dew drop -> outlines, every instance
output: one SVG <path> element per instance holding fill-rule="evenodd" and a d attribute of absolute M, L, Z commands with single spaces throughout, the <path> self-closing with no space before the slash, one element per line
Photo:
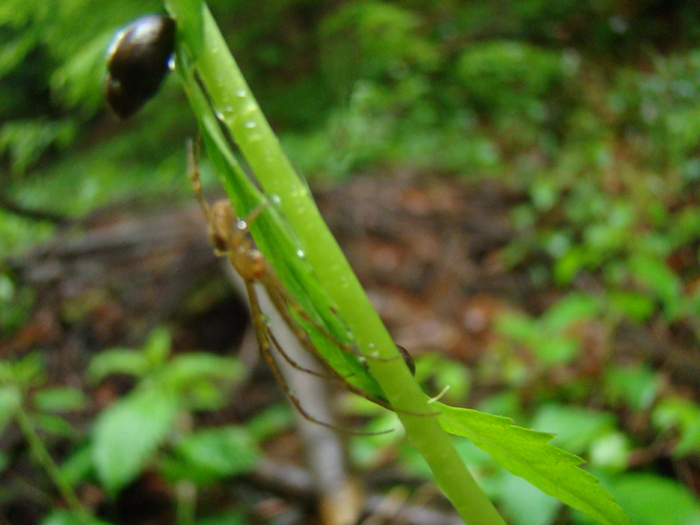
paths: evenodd
<path fill-rule="evenodd" d="M 237 97 L 244 98 L 246 95 L 246 91 L 244 88 L 240 88 L 235 93 Z"/>
<path fill-rule="evenodd" d="M 278 194 L 274 194 L 270 196 L 271 201 L 275 204 L 277 204 L 277 205 L 281 203 L 281 198 Z"/>
<path fill-rule="evenodd" d="M 255 128 L 256 124 L 255 121 L 251 120 L 245 122 L 244 127 L 248 129 L 251 129 Z"/>
<path fill-rule="evenodd" d="M 368 350 L 367 354 L 372 357 L 374 358 L 378 357 L 379 353 L 376 349 L 376 347 L 375 343 L 371 342 L 366 346 Z"/>
<path fill-rule="evenodd" d="M 305 258 L 305 254 L 303 250 L 301 249 L 297 249 L 296 254 L 299 258 Z"/>
<path fill-rule="evenodd" d="M 175 71 L 176 69 L 176 62 L 175 57 L 174 55 L 170 57 L 167 64 L 170 71 Z"/>

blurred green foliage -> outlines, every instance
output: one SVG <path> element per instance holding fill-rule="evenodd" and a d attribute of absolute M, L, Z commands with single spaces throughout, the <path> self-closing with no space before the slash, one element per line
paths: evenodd
<path fill-rule="evenodd" d="M 664 377 L 643 362 L 622 366 L 610 360 L 605 343 L 594 373 L 575 368 L 591 355 L 581 331 L 592 326 L 607 337 L 625 323 L 679 328 L 691 349 L 700 346 L 700 146 L 700 6 L 696 2 L 533 0 L 513 2 L 440 0 L 325 2 L 317 0 L 266 2 L 211 0 L 210 4 L 249 82 L 295 163 L 311 178 L 338 180 L 360 170 L 403 169 L 428 177 L 439 171 L 472 180 L 491 176 L 523 190 L 528 198 L 511 213 L 517 237 L 503 252 L 509 265 L 527 267 L 532 281 L 559 294 L 538 316 L 511 311 L 496 322 L 500 338 L 468 381 L 455 380 L 454 364 L 424 359 L 423 379 L 439 391 L 446 382 L 455 385 L 450 402 L 466 401 L 473 384 L 485 379 L 503 386 L 503 391 L 480 401 L 480 408 L 532 423 L 538 430 L 560 430 L 561 444 L 582 455 L 638 523 L 681 523 L 699 514 L 697 503 L 681 484 L 661 475 L 654 462 L 633 464 L 634 451 L 646 447 L 656 437 L 667 440 L 674 459 L 695 458 L 700 451 L 699 404 L 664 384 Z M 0 196 L 31 213 L 19 214 L 0 206 L 0 255 L 14 254 L 50 237 L 53 223 L 31 218 L 32 210 L 78 218 L 114 201 L 136 200 L 152 206 L 190 196 L 184 170 L 183 139 L 196 133 L 194 122 L 176 83 L 168 80 L 159 96 L 131 121 L 120 124 L 104 109 L 101 96 L 105 53 L 116 29 L 141 14 L 163 9 L 156 0 L 63 0 L 59 2 L 4 0 L 0 12 Z M 464 454 L 516 523 L 550 523 L 560 508 L 552 500 L 532 494 L 527 500 L 538 509 L 530 517 L 517 514 L 525 489 L 465 444 Z M 225 474 L 226 462 L 204 466 L 199 452 L 233 446 L 237 438 L 224 431 L 195 437 L 173 448 L 169 473 L 176 479 L 184 462 L 198 465 L 201 483 Z M 35 295 L 6 274 L 0 274 L 0 331 L 18 329 Z M 175 369 L 147 347 L 108 364 L 143 378 Z M 26 392 L 7 380 L 0 394 L 0 422 L 7 423 Z M 357 441 L 356 459 L 366 466 L 397 438 Z M 54 397 L 54 406 L 36 397 L 40 413 L 71 404 L 70 393 Z M 678 519 L 655 511 L 660 495 L 676 504 Z M 18 376 L 40 377 L 39 366 L 30 359 L 14 371 Z M 424 473 L 424 466 L 407 447 L 401 451 L 411 472 Z M 152 445 L 138 459 L 131 476 L 151 458 Z M 645 422 L 634 428 L 621 427 L 622 416 Z M 162 424 L 154 441 L 163 442 L 171 425 Z M 59 417 L 42 422 L 60 433 Z M 117 488 L 128 476 L 109 482 Z"/>
<path fill-rule="evenodd" d="M 113 496 L 150 468 L 154 468 L 176 486 L 183 483 L 205 486 L 223 478 L 247 473 L 256 465 L 260 454 L 255 440 L 264 438 L 263 433 L 232 425 L 209 429 L 193 429 L 192 420 L 196 411 L 210 411 L 225 405 L 228 391 L 241 377 L 244 369 L 236 360 L 203 352 L 195 352 L 172 356 L 170 335 L 165 329 L 156 328 L 140 349 L 112 349 L 97 355 L 90 363 L 86 375 L 95 384 L 117 375 L 137 377 L 138 382 L 132 391 L 100 412 L 88 432 L 74 421 L 76 414 L 84 414 L 91 408 L 90 398 L 81 390 L 66 387 L 54 388 L 48 386 L 45 360 L 41 354 L 34 353 L 17 361 L 0 360 L 0 432 L 16 420 L 35 459 L 60 489 L 70 508 L 61 519 L 68 523 L 86 523 L 75 492 L 80 484 L 96 480 Z M 46 450 L 44 442 L 53 442 L 59 438 L 71 444 L 72 451 L 62 463 L 56 464 Z M 6 463 L 0 466 L 0 473 L 7 467 Z M 54 523 L 50 517 L 43 523 Z M 179 509 L 189 513 L 194 509 Z"/>
<path fill-rule="evenodd" d="M 251 85 L 302 171 L 311 176 L 344 176 L 353 171 L 386 164 L 452 171 L 468 175 L 530 175 L 585 149 L 590 149 L 577 163 L 607 156 L 611 129 L 625 134 L 638 151 L 658 162 L 683 162 L 682 173 L 692 181 L 698 162 L 687 156 L 694 146 L 693 77 L 698 59 L 684 46 L 694 35 L 690 21 L 700 16 L 691 5 L 665 9 L 661 2 L 642 2 L 633 7 L 611 0 L 587 4 L 530 0 L 526 2 L 357 2 L 337 5 L 316 1 L 277 3 L 261 6 L 246 2 L 212 2 L 212 6 Z M 10 1 L 0 10 L 0 27 L 7 29 L 1 49 L 0 146 L 11 188 L 6 192 L 29 207 L 50 208 L 63 213 L 82 214 L 107 201 L 160 191 L 184 192 L 184 185 L 174 190 L 172 177 L 182 137 L 192 133 L 192 121 L 175 86 L 167 84 L 163 94 L 132 122 L 119 127 L 106 114 L 101 101 L 105 50 L 115 30 L 139 14 L 162 9 L 158 2 L 93 3 L 88 16 L 85 2 L 69 0 L 53 5 Z M 68 202 L 40 198 L 48 179 L 72 199 Z M 688 33 L 658 29 L 660 19 L 681 21 Z M 673 56 L 653 54 L 654 44 L 678 42 Z M 142 169 L 154 185 L 143 189 L 143 174 L 128 181 L 128 173 Z M 73 178 L 83 200 L 76 208 Z M 586 166 L 562 166 L 570 175 Z M 636 70 L 627 65 L 630 60 L 643 61 Z M 1 246 L 8 250 L 22 242 Z"/>

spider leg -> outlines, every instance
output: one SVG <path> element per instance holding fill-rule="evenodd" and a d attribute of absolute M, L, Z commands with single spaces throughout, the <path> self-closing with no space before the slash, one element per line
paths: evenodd
<path fill-rule="evenodd" d="M 281 283 L 270 290 L 265 287 L 276 308 L 303 347 L 310 353 L 315 356 L 320 357 L 316 348 L 310 339 L 307 333 L 298 323 L 290 313 L 288 303 L 293 300 L 289 295 L 284 292 Z M 439 415 L 439 412 L 418 413 L 397 408 L 393 406 L 385 400 L 368 394 L 360 388 L 356 386 L 348 380 L 348 377 L 342 375 L 329 366 L 330 371 L 333 379 L 338 381 L 346 388 L 352 392 L 382 407 L 395 412 L 416 416 L 427 417 Z M 336 344 L 336 339 L 331 336 L 325 329 L 319 331 L 325 338 L 327 333 L 330 337 L 326 339 L 333 344 Z M 411 369 L 412 358 L 411 361 L 407 361 L 407 365 Z M 266 278 L 275 275 L 268 272 Z M 313 323 L 312 326 L 317 329 L 317 323 Z M 280 350 L 279 344 L 274 345 Z M 284 352 L 280 352 L 284 357 Z M 302 317 L 307 320 L 306 316 Z"/>
<path fill-rule="evenodd" d="M 194 193 L 206 218 L 208 234 L 218 255 L 228 255 L 231 264 L 244 281 L 250 304 L 252 320 L 261 353 L 292 404 L 306 419 L 325 427 L 357 435 L 374 435 L 389 432 L 366 433 L 339 428 L 319 420 L 307 412 L 287 383 L 272 355 L 272 346 L 294 368 L 312 375 L 340 381 L 348 390 L 392 411 L 421 416 L 431 416 L 437 413 L 420 414 L 392 407 L 386 400 L 369 395 L 351 382 L 344 376 L 329 366 L 330 376 L 304 367 L 293 360 L 274 336 L 265 320 L 254 285 L 255 280 L 262 283 L 275 307 L 302 346 L 312 355 L 321 357 L 308 334 L 291 312 L 307 322 L 323 337 L 342 351 L 362 359 L 370 359 L 380 361 L 390 361 L 395 360 L 363 355 L 357 347 L 344 343 L 332 334 L 287 293 L 282 283 L 264 258 L 256 249 L 248 234 L 248 228 L 271 202 L 264 201 L 243 219 L 237 219 L 230 203 L 221 207 L 217 202 L 212 209 L 205 197 L 201 184 L 199 166 L 199 144 L 191 139 L 187 144 L 188 173 Z"/>
<path fill-rule="evenodd" d="M 307 368 L 298 363 L 285 351 L 271 330 L 268 330 L 268 336 L 272 344 L 277 351 L 284 359 L 287 363 L 295 369 L 313 376 L 325 379 L 336 379 L 335 375 L 328 373 L 328 374 Z"/>
<path fill-rule="evenodd" d="M 209 236 L 211 237 L 213 233 L 213 224 L 214 222 L 210 206 L 204 195 L 200 177 L 199 161 L 200 153 L 199 141 L 188 139 L 186 142 L 187 156 L 188 174 L 194 194 L 205 216 Z"/>
<path fill-rule="evenodd" d="M 350 345 L 341 341 L 331 333 L 315 319 L 290 295 L 286 292 L 284 287 L 277 276 L 272 272 L 268 270 L 261 280 L 268 294 L 278 310 L 284 318 L 287 324 L 297 328 L 292 328 L 299 339 L 301 339 L 301 334 L 308 338 L 305 331 L 299 326 L 298 321 L 290 314 L 290 309 L 301 318 L 309 324 L 328 341 L 345 353 L 355 356 L 361 360 L 368 359 L 375 361 L 386 362 L 395 360 L 397 358 L 381 358 L 364 354 L 355 345 Z M 307 344 L 303 345 L 308 348 Z"/>
<path fill-rule="evenodd" d="M 365 432 L 339 427 L 316 418 L 303 408 L 302 404 L 288 385 L 280 369 L 272 355 L 271 348 L 270 330 L 265 321 L 265 317 L 261 310 L 258 297 L 253 282 L 245 280 L 245 285 L 249 300 L 253 325 L 256 335 L 261 353 L 263 357 L 272 371 L 277 381 L 282 387 L 288 399 L 296 409 L 303 417 L 312 422 L 327 428 L 345 433 L 364 436 L 385 434 L 394 431 L 390 429 L 385 431 L 375 432 Z"/>

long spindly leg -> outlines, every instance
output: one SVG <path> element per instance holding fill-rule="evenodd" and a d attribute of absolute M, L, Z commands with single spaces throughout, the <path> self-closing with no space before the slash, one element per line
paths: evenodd
<path fill-rule="evenodd" d="M 358 351 L 355 347 L 354 351 L 331 335 L 326 329 L 308 315 L 301 306 L 294 300 L 266 261 L 262 258 L 260 262 L 261 271 L 257 275 L 257 281 L 263 285 L 275 307 L 302 346 L 312 355 L 325 362 L 310 338 L 308 334 L 291 313 L 292 310 L 296 312 L 332 344 L 336 345 L 341 350 L 358 357 Z M 438 412 L 418 413 L 398 408 L 393 406 L 385 400 L 369 394 L 350 382 L 348 378 L 339 373 L 332 367 L 327 366 L 333 377 L 339 381 L 350 391 L 372 402 L 389 410 L 415 416 L 436 416 Z M 301 368 L 292 360 L 288 359 L 288 355 L 278 343 L 266 325 L 263 325 L 267 332 L 265 344 L 269 348 L 271 343 L 286 360 L 296 368 Z M 255 294 L 255 291 L 251 280 L 243 279 L 250 283 L 248 292 L 253 309 L 253 297 L 250 292 L 251 288 Z M 235 261 L 231 260 L 234 267 L 239 268 Z M 229 251 L 229 258 L 236 251 Z M 381 361 L 388 361 L 384 359 L 374 358 Z M 260 317 L 260 322 L 264 318 Z"/>
<path fill-rule="evenodd" d="M 325 373 L 302 366 L 293 358 L 289 354 L 278 341 L 272 330 L 268 330 L 268 337 L 272 345 L 286 362 L 293 368 L 300 371 L 319 378 L 334 380 L 337 378 L 335 373 Z M 300 339 L 295 334 L 297 340 Z M 308 352 L 308 348 L 304 349 Z"/>
<path fill-rule="evenodd" d="M 349 391 L 374 403 L 386 409 L 391 411 L 414 416 L 425 417 L 439 416 L 439 412 L 431 412 L 423 413 L 415 412 L 395 407 L 385 400 L 369 394 L 349 381 L 347 377 L 335 371 L 332 367 L 328 366 L 331 371 L 331 376 L 325 376 L 316 372 L 313 375 L 330 378 L 339 382 Z M 318 356 L 318 353 L 311 343 L 307 344 L 305 339 L 298 338 L 304 348 L 315 356 Z M 270 332 L 270 339 L 277 350 L 288 361 L 286 353 Z M 289 363 L 296 368 L 309 373 L 309 371 L 299 367 L 292 363 Z"/>
<path fill-rule="evenodd" d="M 281 285 L 274 288 L 274 295 L 266 286 L 266 289 L 275 307 L 304 349 L 312 355 L 319 358 L 323 362 L 325 362 L 320 355 L 307 333 L 290 314 L 287 302 L 293 300 L 284 290 Z M 419 416 L 434 416 L 439 414 L 436 412 L 418 413 L 402 409 L 395 407 L 385 400 L 369 394 L 349 381 L 348 377 L 344 376 L 336 371 L 331 366 L 327 366 L 332 375 L 332 379 L 339 381 L 344 387 L 355 394 L 365 398 L 372 402 L 389 410 L 410 415 Z M 286 353 L 274 337 L 273 333 L 269 333 L 269 338 L 272 343 L 280 354 L 288 361 Z M 412 361 L 410 357 L 406 358 L 408 368 L 411 368 Z M 328 341 L 335 345 L 335 337 Z M 325 337 L 326 331 L 320 333 Z"/>
<path fill-rule="evenodd" d="M 303 417 L 312 422 L 327 428 L 355 435 L 378 435 L 387 433 L 393 431 L 391 429 L 384 431 L 370 433 L 343 428 L 334 425 L 320 420 L 313 416 L 304 408 L 299 400 L 288 385 L 285 378 L 275 360 L 272 354 L 271 349 L 272 334 L 265 320 L 265 316 L 261 310 L 256 290 L 252 281 L 245 281 L 246 292 L 248 294 L 253 326 L 258 341 L 260 352 L 272 371 L 278 383 L 280 384 L 291 403 Z M 275 340 L 274 346 L 279 350 L 280 348 Z"/>
<path fill-rule="evenodd" d="M 207 226 L 207 232 L 213 243 L 215 235 L 215 222 L 209 204 L 204 195 L 200 177 L 199 160 L 200 153 L 199 150 L 199 141 L 195 141 L 188 139 L 186 143 L 187 156 L 188 174 L 193 192 L 202 210 L 206 220 Z"/>
<path fill-rule="evenodd" d="M 248 228 L 265 208 L 266 204 L 257 208 L 242 221 L 237 222 L 234 211 L 229 204 L 209 206 L 202 190 L 198 162 L 198 152 L 196 144 L 191 141 L 188 144 L 188 171 L 193 190 L 206 218 L 208 233 L 218 255 L 227 255 L 233 267 L 246 283 L 254 326 L 261 352 L 292 403 L 300 413 L 310 420 L 331 428 L 335 427 L 317 420 L 305 411 L 287 384 L 271 354 L 271 347 L 275 348 L 285 360 L 295 368 L 316 375 L 323 375 L 300 366 L 291 359 L 278 342 L 266 324 L 262 313 L 254 286 L 254 281 L 261 282 L 267 291 L 273 303 L 301 344 L 311 355 L 318 356 L 318 352 L 307 333 L 290 312 L 295 311 L 299 317 L 305 320 L 325 338 L 340 349 L 356 356 L 384 360 L 370 356 L 362 356 L 358 349 L 342 343 L 309 315 L 305 311 L 288 293 L 260 252 L 255 248 L 248 234 Z M 417 414 L 392 407 L 387 401 L 369 395 L 329 366 L 332 377 L 341 382 L 351 391 L 390 410 L 421 416 L 434 414 Z"/>
<path fill-rule="evenodd" d="M 290 308 L 330 342 L 345 353 L 351 354 L 360 359 L 367 359 L 383 361 L 393 360 L 364 355 L 356 346 L 346 344 L 333 335 L 310 315 L 287 293 L 279 279 L 264 261 L 265 268 L 259 278 L 279 312 L 284 317 L 287 324 L 295 333 L 298 339 L 308 340 L 308 336 L 289 312 Z M 227 253 L 232 257 L 234 247 L 226 245 L 226 241 L 233 237 L 228 232 L 220 232 L 221 227 L 234 227 L 232 214 L 230 224 L 218 224 L 215 215 L 212 210 L 204 195 L 200 178 L 199 161 L 199 143 L 190 139 L 187 143 L 187 151 L 188 173 L 194 193 L 206 218 L 208 235 L 212 241 L 219 255 Z M 269 200 L 255 209 L 243 219 L 242 224 L 245 230 L 240 233 L 247 234 L 247 230 L 259 216 L 262 211 L 269 205 Z M 296 367 L 294 362 L 290 361 L 280 347 L 280 352 L 291 365 Z M 241 267 L 232 259 L 233 267 L 237 269 Z M 306 344 L 302 341 L 307 349 L 311 343 Z"/>
<path fill-rule="evenodd" d="M 329 342 L 344 352 L 354 356 L 361 360 L 367 359 L 384 362 L 392 361 L 396 358 L 390 358 L 386 359 L 364 354 L 355 346 L 342 342 L 332 334 L 306 311 L 293 297 L 287 293 L 283 285 L 277 276 L 272 271 L 268 271 L 260 280 L 265 287 L 269 295 L 275 306 L 284 318 L 286 322 L 295 333 L 298 339 L 304 338 L 309 339 L 307 334 L 290 313 L 292 311 L 311 326 Z M 309 340 L 308 344 L 312 344 Z"/>

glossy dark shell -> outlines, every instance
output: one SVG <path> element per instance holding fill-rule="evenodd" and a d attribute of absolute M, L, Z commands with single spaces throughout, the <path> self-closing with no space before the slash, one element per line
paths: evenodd
<path fill-rule="evenodd" d="M 156 94 L 169 70 L 169 61 L 174 51 L 176 27 L 174 20 L 165 15 L 147 15 L 136 20 L 124 29 L 116 38 L 110 49 L 107 66 L 108 72 L 105 89 L 105 97 L 108 104 L 119 118 L 127 118 L 135 113 Z"/>
<path fill-rule="evenodd" d="M 416 367 L 415 362 L 410 353 L 402 346 L 397 344 L 396 346 L 410 371 L 414 377 L 416 372 Z"/>

